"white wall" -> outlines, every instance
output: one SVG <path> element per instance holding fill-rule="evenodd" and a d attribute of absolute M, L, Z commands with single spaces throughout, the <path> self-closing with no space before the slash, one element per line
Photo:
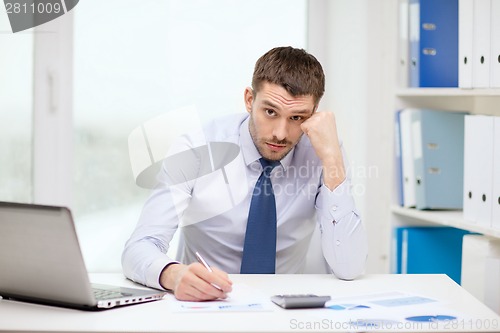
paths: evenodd
<path fill-rule="evenodd" d="M 336 114 L 340 135 L 347 151 L 353 176 L 353 189 L 357 205 L 361 213 L 369 234 L 369 255 L 367 273 L 385 273 L 389 271 L 390 228 L 390 215 L 389 208 L 392 201 L 393 173 L 392 146 L 393 138 L 393 118 L 394 105 L 393 98 L 396 75 L 397 0 L 338 0 L 324 2 L 326 12 L 325 53 L 326 90 L 325 107 Z"/>

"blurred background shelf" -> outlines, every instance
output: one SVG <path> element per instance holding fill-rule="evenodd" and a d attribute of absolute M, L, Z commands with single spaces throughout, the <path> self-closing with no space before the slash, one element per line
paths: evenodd
<path fill-rule="evenodd" d="M 418 225 L 428 226 L 435 224 L 435 225 L 448 226 L 479 233 L 488 236 L 496 238 L 500 238 L 500 230 L 496 230 L 491 228 L 475 224 L 464 220 L 462 210 L 449 210 L 431 211 L 419 210 L 412 208 L 407 208 L 396 205 L 392 205 L 391 208 L 392 213 L 409 219 L 415 222 L 418 221 Z"/>
<path fill-rule="evenodd" d="M 500 97 L 500 89 L 496 88 L 474 89 L 450 88 L 401 88 L 396 90 L 396 96 L 401 97 L 440 97 L 453 96 L 472 97 L 495 96 Z"/>

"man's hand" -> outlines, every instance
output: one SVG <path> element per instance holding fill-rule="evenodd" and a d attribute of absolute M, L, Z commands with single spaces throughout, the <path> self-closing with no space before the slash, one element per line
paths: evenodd
<path fill-rule="evenodd" d="M 189 301 L 202 301 L 218 299 L 218 298 L 225 299 L 227 295 L 232 289 L 232 282 L 228 277 L 227 273 L 216 268 L 212 267 L 213 272 L 209 272 L 204 266 L 199 263 L 194 263 L 189 265 L 179 264 L 171 264 L 164 269 L 160 276 L 160 284 L 167 289 L 173 290 L 175 296 L 178 300 Z"/>
<path fill-rule="evenodd" d="M 332 191 L 345 180 L 345 172 L 342 154 L 338 138 L 335 116 L 332 112 L 315 112 L 313 115 L 301 124 L 301 129 L 308 137 L 322 163 L 323 169 L 323 180 L 325 185 Z"/>

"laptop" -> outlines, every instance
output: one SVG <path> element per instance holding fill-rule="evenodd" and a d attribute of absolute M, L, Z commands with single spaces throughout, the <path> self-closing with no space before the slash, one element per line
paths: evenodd
<path fill-rule="evenodd" d="M 79 244 L 71 212 L 65 207 L 44 206 L 40 205 L 0 202 L 0 296 L 4 298 L 88 310 L 98 310 L 162 299 L 166 292 L 151 289 L 129 288 L 115 286 L 91 284 L 87 272 Z"/>

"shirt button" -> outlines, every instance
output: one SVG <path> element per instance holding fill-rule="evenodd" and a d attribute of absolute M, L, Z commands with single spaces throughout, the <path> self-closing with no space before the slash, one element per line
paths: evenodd
<path fill-rule="evenodd" d="M 338 246 L 340 246 L 340 242 L 338 239 L 336 242 L 337 247 Z"/>
<path fill-rule="evenodd" d="M 332 212 L 333 211 L 337 211 L 338 206 L 335 205 L 331 207 Z"/>

